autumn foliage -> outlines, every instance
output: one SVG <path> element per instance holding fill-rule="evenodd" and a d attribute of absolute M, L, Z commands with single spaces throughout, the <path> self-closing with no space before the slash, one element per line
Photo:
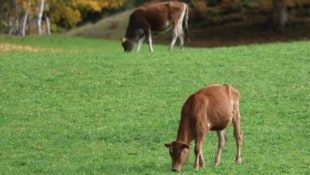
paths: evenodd
<path fill-rule="evenodd" d="M 11 24 L 9 23 L 14 23 L 16 34 L 21 34 L 20 29 L 24 20 L 26 23 L 27 33 L 35 33 L 33 24 L 38 17 L 40 3 L 44 2 L 43 17 L 46 16 L 50 20 L 51 26 L 51 31 L 59 31 L 64 29 L 68 29 L 74 26 L 83 20 L 86 15 L 84 14 L 91 12 L 101 12 L 106 9 L 115 8 L 123 5 L 127 0 L 2 0 L 0 7 L 0 30 L 4 31 L 4 28 L 9 28 L 6 30 L 10 30 Z"/>
<path fill-rule="evenodd" d="M 24 35 L 21 33 L 32 34 L 37 34 L 41 27 L 43 32 L 49 28 L 51 32 L 61 32 L 67 30 L 87 21 L 95 21 L 99 19 L 105 10 L 124 6 L 126 3 L 126 6 L 132 8 L 141 4 L 151 2 L 166 1 L 164 0 L 80 0 L 0 0 L 0 32 L 16 35 Z M 278 8 L 274 7 L 277 2 L 282 2 L 283 8 L 281 12 L 279 9 L 279 14 L 286 13 L 288 14 L 282 18 L 290 20 L 293 18 L 299 19 L 301 15 L 306 17 L 309 12 L 310 0 L 226 0 L 183 0 L 181 1 L 189 3 L 191 10 L 190 18 L 192 23 L 222 24 L 228 21 L 245 20 L 248 16 L 247 11 L 253 11 L 269 15 Z M 42 17 L 42 26 L 38 27 L 38 18 Z M 293 16 L 289 14 L 290 10 L 292 12 Z M 273 16 L 279 16 L 276 12 Z M 44 4 L 43 8 L 39 5 Z M 289 12 L 285 12 L 287 8 Z"/>

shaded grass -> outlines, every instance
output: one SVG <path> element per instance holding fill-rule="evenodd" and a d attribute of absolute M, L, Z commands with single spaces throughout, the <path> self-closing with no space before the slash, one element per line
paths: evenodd
<path fill-rule="evenodd" d="M 196 90 L 210 83 L 230 83 L 241 91 L 242 128 L 244 133 L 243 162 L 241 166 L 234 166 L 235 146 L 230 126 L 227 130 L 229 140 L 224 150 L 221 165 L 217 168 L 212 166 L 217 140 L 214 133 L 209 133 L 205 140 L 204 153 L 207 164 L 205 169 L 193 171 L 193 151 L 181 174 L 309 174 L 309 133 L 310 59 L 309 42 L 278 43 L 265 45 L 256 45 L 210 49 L 186 48 L 182 52 L 176 49 L 169 53 L 166 46 L 155 46 L 155 52 L 150 54 L 144 45 L 141 53 L 122 54 L 119 42 L 92 40 L 59 36 L 15 38 L 0 36 L 1 42 L 48 49 L 42 52 L 14 51 L 0 52 L 0 140 L 0 171 L 4 174 L 164 174 L 170 174 L 171 161 L 163 144 L 175 139 L 179 118 L 179 111 L 185 99 Z M 53 49 L 61 49 L 55 53 Z"/>

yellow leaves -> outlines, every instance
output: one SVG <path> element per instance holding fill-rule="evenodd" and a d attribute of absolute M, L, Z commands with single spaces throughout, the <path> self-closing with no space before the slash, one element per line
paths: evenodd
<path fill-rule="evenodd" d="M 52 22 L 52 24 L 57 23 L 63 22 L 62 23 L 63 27 L 72 27 L 76 25 L 77 23 L 81 21 L 81 15 L 80 11 L 69 6 L 60 6 L 62 5 L 58 6 L 57 10 L 53 11 L 53 12 L 50 17 Z M 56 26 L 52 26 L 52 30 L 55 30 Z"/>
<path fill-rule="evenodd" d="M 121 5 L 126 1 L 124 0 L 72 0 L 72 4 L 74 7 L 81 8 L 85 8 L 92 11 L 99 12 L 103 10 L 105 8 L 112 8 L 117 7 Z"/>
<path fill-rule="evenodd" d="M 51 20 L 53 23 L 57 23 L 62 22 L 62 26 L 66 28 L 69 28 L 74 26 L 82 20 L 82 13 L 84 13 L 88 11 L 99 12 L 100 12 L 104 9 L 110 8 L 117 7 L 124 4 L 123 3 L 127 0 L 74 0 L 66 1 L 52 0 L 48 0 L 49 4 L 53 7 L 53 11 L 50 12 L 51 16 Z"/>
<path fill-rule="evenodd" d="M 99 6 L 98 1 L 92 0 L 73 0 L 72 5 L 77 8 L 83 8 L 94 11 L 98 12 L 101 11 L 101 7 Z"/>
<path fill-rule="evenodd" d="M 67 22 L 69 26 L 70 27 L 74 26 L 76 24 L 81 21 L 81 14 L 79 10 L 68 7 L 65 7 L 65 16 L 64 14 L 65 19 Z"/>
<path fill-rule="evenodd" d="M 5 12 L 0 13 L 0 31 L 2 26 L 9 25 L 5 23 L 8 14 L 14 17 L 20 21 L 23 17 L 23 16 L 27 11 L 27 14 L 32 21 L 28 20 L 33 24 L 37 17 L 40 11 L 40 4 L 44 1 L 44 7 L 43 16 L 46 15 L 51 23 L 51 28 L 53 32 L 58 31 L 65 30 L 75 26 L 77 24 L 84 19 L 82 18 L 89 19 L 87 15 L 94 13 L 100 14 L 104 9 L 114 8 L 123 5 L 127 0 L 43 0 L 7 0 L 2 4 L 0 5 L 0 9 Z"/>

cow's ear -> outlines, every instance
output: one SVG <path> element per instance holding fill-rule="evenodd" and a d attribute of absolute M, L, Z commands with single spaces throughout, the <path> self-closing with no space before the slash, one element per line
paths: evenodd
<path fill-rule="evenodd" d="M 165 147 L 170 148 L 171 144 L 165 144 L 164 143 Z"/>

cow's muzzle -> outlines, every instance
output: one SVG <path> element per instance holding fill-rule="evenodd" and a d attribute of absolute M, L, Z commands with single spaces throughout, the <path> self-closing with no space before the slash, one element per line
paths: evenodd
<path fill-rule="evenodd" d="M 174 168 L 171 170 L 174 172 L 180 172 L 180 169 Z"/>

